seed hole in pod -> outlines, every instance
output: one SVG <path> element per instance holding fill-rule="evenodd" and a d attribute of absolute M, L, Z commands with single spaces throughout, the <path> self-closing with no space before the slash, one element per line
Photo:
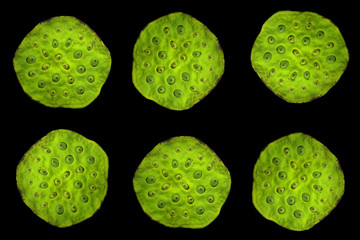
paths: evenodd
<path fill-rule="evenodd" d="M 54 167 L 58 167 L 59 165 L 59 160 L 55 158 L 52 158 L 51 161 L 51 165 Z"/>
<path fill-rule="evenodd" d="M 177 202 L 181 199 L 180 198 L 179 194 L 173 194 L 172 197 L 172 202 L 176 203 Z"/>
<path fill-rule="evenodd" d="M 279 207 L 277 210 L 278 213 L 280 214 L 284 214 L 285 212 L 285 208 L 283 207 Z"/>
<path fill-rule="evenodd" d="M 52 80 L 54 83 L 59 82 L 60 78 L 60 75 L 56 73 L 57 74 L 53 74 L 52 79 Z"/>
<path fill-rule="evenodd" d="M 77 72 L 80 74 L 82 74 L 86 72 L 86 70 L 85 66 L 81 65 L 78 65 L 77 68 Z"/>
<path fill-rule="evenodd" d="M 143 51 L 145 55 L 150 55 L 151 53 L 150 49 L 146 49 Z"/>
<path fill-rule="evenodd" d="M 178 48 L 177 47 L 177 43 L 176 42 L 172 40 L 171 42 L 170 40 L 170 46 L 174 49 Z"/>
<path fill-rule="evenodd" d="M 210 195 L 207 197 L 207 201 L 210 203 L 213 203 L 215 199 L 214 196 Z"/>
<path fill-rule="evenodd" d="M 331 55 L 327 57 L 326 60 L 328 63 L 334 63 L 336 61 L 336 57 L 333 55 Z"/>
<path fill-rule="evenodd" d="M 196 179 L 200 179 L 202 177 L 202 173 L 199 169 L 197 172 L 196 170 L 193 174 L 193 178 Z"/>
<path fill-rule="evenodd" d="M 277 186 L 276 191 L 278 194 L 282 194 L 285 190 L 285 188 L 283 187 L 278 187 Z"/>
<path fill-rule="evenodd" d="M 55 186 L 59 186 L 61 184 L 61 180 L 58 178 L 57 177 L 54 181 Z"/>
<path fill-rule="evenodd" d="M 175 61 L 171 63 L 170 67 L 173 69 L 175 69 L 177 66 L 177 62 Z"/>
<path fill-rule="evenodd" d="M 176 174 L 175 176 L 175 180 L 179 180 L 178 181 L 182 179 L 182 175 L 180 174 Z"/>
<path fill-rule="evenodd" d="M 64 142 L 60 142 L 58 146 L 60 150 L 66 150 L 67 148 L 67 144 Z"/>
<path fill-rule="evenodd" d="M 292 74 L 291 72 L 290 78 L 293 82 L 295 80 L 297 76 L 297 72 L 293 72 Z"/>
<path fill-rule="evenodd" d="M 266 198 L 266 202 L 269 204 L 273 204 L 274 202 L 274 198 L 271 196 L 267 196 Z"/>
<path fill-rule="evenodd" d="M 309 23 L 306 23 L 305 28 L 306 26 L 306 29 L 310 30 L 313 26 L 311 22 L 307 22 Z"/>
<path fill-rule="evenodd" d="M 289 61 L 288 60 L 284 60 L 280 62 L 280 68 L 284 69 L 288 67 L 289 65 Z"/>
<path fill-rule="evenodd" d="M 191 45 L 191 41 L 187 41 L 182 45 L 186 48 L 189 47 Z"/>
<path fill-rule="evenodd" d="M 97 67 L 99 63 L 99 60 L 98 59 L 94 57 L 94 59 L 93 57 L 90 61 L 90 65 L 93 67 Z"/>
<path fill-rule="evenodd" d="M 184 212 L 183 210 L 183 215 L 184 217 L 188 217 L 189 215 L 189 213 L 186 209 Z"/>
<path fill-rule="evenodd" d="M 171 85 L 175 83 L 175 77 L 173 75 L 169 75 L 167 78 L 167 82 L 170 86 Z"/>
<path fill-rule="evenodd" d="M 323 38 L 325 34 L 324 31 L 318 31 L 316 34 L 317 38 L 322 39 Z"/>
<path fill-rule="evenodd" d="M 91 156 L 88 156 L 86 160 L 88 164 L 92 165 L 93 164 L 95 163 L 95 157 Z"/>
<path fill-rule="evenodd" d="M 307 64 L 307 60 L 305 59 L 301 59 L 300 62 L 301 65 L 306 65 Z"/>
<path fill-rule="evenodd" d="M 158 57 L 161 59 L 165 59 L 167 56 L 166 52 L 164 51 L 159 51 L 158 53 Z"/>
<path fill-rule="evenodd" d="M 304 163 L 304 168 L 307 168 L 311 166 L 311 162 L 308 162 Z"/>
<path fill-rule="evenodd" d="M 81 202 L 86 203 L 89 201 L 89 197 L 86 195 L 82 195 L 80 198 Z"/>
<path fill-rule="evenodd" d="M 176 211 L 173 209 L 168 212 L 171 217 L 172 217 L 176 215 Z"/>
<path fill-rule="evenodd" d="M 56 213 L 60 215 L 62 215 L 64 213 L 64 209 L 63 205 L 57 205 L 55 208 Z"/>
<path fill-rule="evenodd" d="M 180 56 L 180 60 L 185 61 L 187 60 L 187 58 L 186 54 L 181 54 Z"/>
<path fill-rule="evenodd" d="M 290 167 L 295 170 L 298 168 L 296 167 L 298 167 L 296 162 L 295 161 L 291 161 L 290 163 Z"/>
<path fill-rule="evenodd" d="M 29 72 L 28 73 L 29 78 L 30 77 L 34 77 L 36 75 L 36 71 L 31 71 Z"/>
<path fill-rule="evenodd" d="M 317 191 L 321 191 L 322 189 L 322 187 L 318 185 L 313 185 L 313 189 Z"/>
<path fill-rule="evenodd" d="M 264 175 L 269 176 L 271 173 L 270 169 L 268 168 L 264 170 L 263 173 Z"/>
<path fill-rule="evenodd" d="M 152 184 L 156 182 L 156 178 L 152 175 L 151 175 L 146 178 L 146 182 L 149 184 Z"/>
<path fill-rule="evenodd" d="M 286 172 L 282 171 L 281 170 L 278 174 L 278 178 L 282 180 L 283 180 L 287 178 L 287 176 Z"/>
<path fill-rule="evenodd" d="M 278 32 L 282 33 L 286 31 L 286 26 L 281 24 L 282 25 L 278 25 L 278 29 L 277 27 Z"/>
<path fill-rule="evenodd" d="M 326 48 L 329 48 L 327 49 L 332 48 L 334 47 L 334 43 L 333 42 L 329 42 L 326 44 Z"/>
<path fill-rule="evenodd" d="M 199 194 L 203 194 L 206 190 L 204 186 L 202 185 L 198 185 L 196 189 L 196 190 Z"/>
<path fill-rule="evenodd" d="M 185 190 L 189 190 L 189 185 L 186 183 L 182 183 L 182 186 Z"/>
<path fill-rule="evenodd" d="M 215 178 L 213 178 L 210 180 L 210 184 L 212 187 L 216 187 L 218 184 L 219 183 L 217 178 L 213 177 Z"/>
<path fill-rule="evenodd" d="M 64 178 L 68 178 L 69 177 L 71 173 L 69 171 L 65 171 L 63 175 Z"/>
<path fill-rule="evenodd" d="M 282 45 L 279 45 L 276 49 L 279 54 L 284 54 L 286 52 L 286 48 Z"/>
<path fill-rule="evenodd" d="M 50 199 L 53 199 L 57 197 L 57 193 L 55 192 L 54 192 L 50 194 Z"/>
<path fill-rule="evenodd" d="M 95 81 L 95 77 L 93 75 L 89 75 L 87 79 L 87 80 L 89 83 L 93 83 Z"/>
<path fill-rule="evenodd" d="M 93 171 L 95 172 L 91 172 L 90 175 L 90 176 L 94 178 L 97 177 L 97 172 Z"/>
<path fill-rule="evenodd" d="M 165 177 L 168 177 L 168 173 L 164 168 L 162 171 L 162 175 Z"/>
<path fill-rule="evenodd" d="M 295 182 L 291 184 L 290 188 L 292 189 L 296 189 L 296 188 L 298 184 Z"/>
<path fill-rule="evenodd" d="M 73 58 L 76 59 L 80 59 L 82 56 L 82 51 L 75 51 L 73 55 Z"/>
<path fill-rule="evenodd" d="M 154 191 L 149 191 L 148 194 L 149 197 L 154 197 L 156 194 L 156 192 Z"/>
<path fill-rule="evenodd" d="M 165 71 L 165 67 L 163 66 L 158 66 L 156 69 L 156 71 L 160 74 L 164 72 Z"/>
<path fill-rule="evenodd" d="M 74 161 L 74 157 L 71 155 L 69 155 L 65 157 L 65 162 L 68 164 L 72 164 Z"/>
<path fill-rule="evenodd" d="M 206 42 L 202 42 L 202 44 L 201 44 L 203 48 L 206 48 L 207 47 L 207 43 Z"/>
<path fill-rule="evenodd" d="M 72 42 L 72 40 L 71 39 L 67 39 L 65 43 L 65 47 L 67 48 L 71 46 Z"/>
<path fill-rule="evenodd" d="M 302 200 L 305 202 L 309 202 L 310 200 L 310 195 L 307 193 L 302 193 Z"/>
<path fill-rule="evenodd" d="M 146 78 L 146 82 L 149 84 L 152 84 L 154 81 L 154 77 L 152 75 L 148 75 Z"/>
<path fill-rule="evenodd" d="M 193 67 L 195 71 L 201 71 L 202 69 L 202 67 L 200 65 L 196 64 L 194 64 Z"/>
<path fill-rule="evenodd" d="M 300 54 L 299 50 L 295 49 L 293 49 L 292 52 L 295 56 L 299 56 Z"/>
<path fill-rule="evenodd" d="M 48 203 L 47 202 L 43 202 L 45 203 L 41 203 L 43 204 L 41 205 L 43 208 L 47 208 L 48 207 Z"/>
<path fill-rule="evenodd" d="M 47 189 L 49 186 L 47 182 L 43 182 L 40 184 L 40 188 L 45 189 Z"/>
<path fill-rule="evenodd" d="M 44 49 L 43 48 L 42 53 L 44 57 L 48 57 L 49 55 L 49 53 Z"/>
<path fill-rule="evenodd" d="M 183 80 L 185 81 L 189 81 L 190 79 L 190 75 L 188 73 L 184 72 L 183 71 L 182 75 L 181 75 Z"/>
<path fill-rule="evenodd" d="M 304 77 L 307 81 L 310 77 L 310 72 L 309 71 L 305 71 L 304 73 Z"/>
<path fill-rule="evenodd" d="M 46 63 L 42 65 L 42 70 L 44 70 L 44 71 L 49 69 L 50 68 L 50 64 Z"/>
<path fill-rule="evenodd" d="M 70 192 L 65 190 L 63 193 L 63 195 L 66 199 L 70 199 L 71 197 L 71 196 Z"/>
<path fill-rule="evenodd" d="M 315 57 L 316 56 L 320 54 L 321 50 L 322 49 L 314 49 L 312 53 Z"/>
<path fill-rule="evenodd" d="M 83 151 L 83 147 L 81 146 L 77 146 L 75 149 L 77 153 L 82 153 Z"/>
<path fill-rule="evenodd" d="M 185 33 L 185 29 L 183 25 L 178 25 L 177 28 L 177 32 L 179 35 L 183 35 Z"/>
<path fill-rule="evenodd" d="M 38 198 L 39 197 L 39 193 L 35 192 L 33 193 L 33 197 Z"/>
<path fill-rule="evenodd" d="M 320 64 L 318 62 L 314 62 L 314 66 L 318 71 L 320 68 Z"/>
<path fill-rule="evenodd" d="M 273 36 L 269 36 L 267 40 L 268 40 L 268 43 L 273 44 L 275 42 L 275 38 Z"/>
<path fill-rule="evenodd" d="M 192 161 L 189 157 L 186 161 L 184 166 L 186 167 L 184 168 L 187 168 L 191 166 L 192 162 Z"/>
<path fill-rule="evenodd" d="M 290 196 L 287 198 L 287 202 L 289 205 L 293 205 L 295 202 L 296 201 L 294 196 Z"/>
<path fill-rule="evenodd" d="M 67 90 L 64 90 L 63 92 L 63 96 L 66 97 L 68 97 L 69 93 Z"/>
<path fill-rule="evenodd" d="M 270 52 L 266 52 L 263 57 L 265 61 L 270 61 L 272 57 L 272 54 Z"/>
<path fill-rule="evenodd" d="M 300 180 L 303 182 L 304 182 L 308 179 L 307 178 L 305 174 L 303 174 L 300 176 Z"/>
<path fill-rule="evenodd" d="M 294 216 L 297 218 L 301 218 L 303 215 L 302 211 L 298 210 L 295 210 L 294 212 Z"/>
<path fill-rule="evenodd" d="M 52 41 L 52 46 L 53 48 L 57 48 L 59 45 L 58 41 L 55 39 Z"/>
<path fill-rule="evenodd" d="M 304 37 L 302 40 L 303 45 L 307 46 L 308 45 L 309 45 L 311 41 L 309 37 Z"/>
<path fill-rule="evenodd" d="M 201 206 L 197 208 L 196 211 L 197 214 L 202 215 L 205 211 L 204 207 Z"/>
<path fill-rule="evenodd" d="M 315 171 L 317 172 L 313 172 L 312 175 L 314 178 L 319 178 L 321 176 L 321 172 Z"/>
<path fill-rule="evenodd" d="M 170 185 L 171 184 L 166 183 L 162 185 L 161 190 L 165 191 L 165 190 L 169 189 Z"/>
<path fill-rule="evenodd" d="M 47 170 L 43 169 L 40 169 L 39 172 L 41 175 L 48 175 L 48 174 Z"/>
<path fill-rule="evenodd" d="M 165 207 L 165 205 L 166 205 L 164 201 L 160 200 L 157 204 L 158 208 L 162 208 L 161 209 Z"/>
<path fill-rule="evenodd" d="M 67 81 L 69 84 L 73 84 L 75 81 L 75 80 L 72 76 L 68 76 Z"/>
<path fill-rule="evenodd" d="M 289 156 L 290 154 L 290 149 L 288 148 L 284 148 L 283 152 L 284 152 L 285 155 Z"/>
<path fill-rule="evenodd" d="M 295 36 L 293 35 L 289 35 L 288 37 L 288 41 L 291 43 L 295 43 Z"/>
<path fill-rule="evenodd" d="M 170 29 L 167 27 L 166 26 L 163 30 L 164 34 L 168 35 L 170 33 Z"/>
<path fill-rule="evenodd" d="M 74 203 L 72 206 L 71 204 L 71 211 L 74 213 L 78 212 L 77 211 L 77 207 Z"/>
<path fill-rule="evenodd" d="M 84 167 L 80 166 L 76 169 L 77 174 L 78 173 L 83 173 L 85 171 Z"/>
<path fill-rule="evenodd" d="M 194 51 L 192 54 L 193 57 L 196 58 L 197 58 L 201 56 L 201 52 L 199 51 Z"/>
<path fill-rule="evenodd" d="M 84 93 L 85 92 L 85 88 L 81 86 L 79 86 L 76 90 L 77 94 L 81 94 L 80 95 Z"/>
<path fill-rule="evenodd" d="M 174 92 L 174 96 L 178 98 L 180 98 L 182 95 L 182 91 L 179 89 L 175 89 Z"/>
<path fill-rule="evenodd" d="M 177 168 L 178 166 L 178 161 L 174 159 L 173 158 L 172 165 L 173 168 Z"/>
<path fill-rule="evenodd" d="M 35 56 L 31 56 L 33 55 L 29 56 L 26 58 L 26 62 L 29 64 L 32 64 L 36 62 L 36 60 Z"/>
<path fill-rule="evenodd" d="M 152 39 L 152 43 L 156 45 L 158 45 L 160 42 L 160 38 L 158 37 L 153 37 Z"/>
<path fill-rule="evenodd" d="M 297 147 L 297 151 L 298 155 L 304 155 L 305 151 L 304 147 L 300 145 L 300 146 Z"/>
<path fill-rule="evenodd" d="M 77 189 L 81 189 L 83 187 L 83 183 L 80 181 L 78 180 L 74 182 L 74 187 Z"/>
<path fill-rule="evenodd" d="M 93 44 L 91 42 L 89 45 L 88 43 L 87 50 L 90 51 L 93 49 Z"/>

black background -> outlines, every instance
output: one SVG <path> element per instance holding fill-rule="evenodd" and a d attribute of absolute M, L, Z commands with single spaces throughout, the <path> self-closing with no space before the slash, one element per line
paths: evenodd
<path fill-rule="evenodd" d="M 356 230 L 359 212 L 357 192 L 359 183 L 359 153 L 358 128 L 359 91 L 358 56 L 359 34 L 357 30 L 359 23 L 356 1 L 352 5 L 344 1 L 251 1 L 247 2 L 229 1 L 101 1 L 24 1 L 3 5 L 2 28 L 1 81 L 3 144 L 2 153 L 7 153 L 1 160 L 6 167 L 0 171 L 8 175 L 2 177 L 2 206 L 4 211 L 2 227 L 16 234 L 24 232 L 29 236 L 69 238 L 102 236 L 116 238 L 125 237 L 129 238 L 140 235 L 159 237 L 203 237 L 210 238 L 214 236 L 232 237 L 268 237 L 272 236 L 295 237 L 331 236 L 335 234 L 350 233 Z M 18 162 L 31 145 L 52 130 L 60 128 L 73 130 L 98 143 L 107 153 L 110 161 L 108 193 L 99 211 L 91 218 L 79 224 L 63 229 L 53 227 L 37 217 L 22 201 L 16 187 L 15 173 Z M 267 144 L 281 137 L 296 132 L 302 132 L 312 136 L 324 144 L 337 156 L 344 171 L 346 184 L 344 197 L 328 217 L 308 231 L 298 232 L 287 230 L 262 217 L 253 206 L 251 196 L 253 167 L 260 153 Z M 174 229 L 165 227 L 153 221 L 142 211 L 132 187 L 132 179 L 137 167 L 148 152 L 159 142 L 180 135 L 194 136 L 204 142 L 217 153 L 231 173 L 232 187 L 228 198 L 216 220 L 204 229 Z M 41 21 L 60 15 L 75 16 L 84 22 L 97 33 L 111 52 L 112 68 L 106 83 L 97 99 L 84 109 L 55 109 L 46 107 L 30 99 L 22 90 L 12 66 L 12 59 L 17 48 L 27 33 Z M 281 10 L 313 11 L 330 19 L 339 27 L 346 42 L 350 55 L 348 67 L 339 81 L 325 96 L 306 104 L 290 104 L 275 96 L 262 82 L 252 68 L 250 58 L 252 45 L 264 22 L 274 13 Z M 225 73 L 216 88 L 205 98 L 189 110 L 181 111 L 171 111 L 145 99 L 132 85 L 132 50 L 141 30 L 150 22 L 162 16 L 177 11 L 188 13 L 206 25 L 218 38 L 225 55 Z"/>

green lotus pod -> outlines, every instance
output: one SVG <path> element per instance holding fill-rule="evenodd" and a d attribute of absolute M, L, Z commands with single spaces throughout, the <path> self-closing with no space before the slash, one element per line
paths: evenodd
<path fill-rule="evenodd" d="M 169 109 L 176 110 L 183 110 L 188 109 L 205 97 L 217 84 L 224 72 L 224 56 L 216 36 L 204 25 L 194 18 L 181 12 L 177 12 L 162 17 L 148 24 L 145 29 L 141 32 L 133 51 L 133 71 L 132 73 L 133 83 L 139 92 L 146 98 L 154 101 L 160 105 Z"/>
<path fill-rule="evenodd" d="M 175 228 L 179 227 L 186 228 L 201 228 L 205 227 L 213 221 L 219 214 L 222 206 L 225 202 L 229 193 L 231 184 L 230 173 L 216 154 L 206 145 L 193 137 L 182 136 L 172 138 L 157 145 L 142 161 L 137 170 L 133 179 L 133 184 L 136 195 L 143 210 L 150 218 L 166 226 Z"/>
<path fill-rule="evenodd" d="M 269 89 L 275 94 L 290 103 L 301 103 L 308 102 L 324 95 L 336 84 L 345 70 L 349 59 L 348 51 L 344 40 L 338 28 L 329 20 L 315 13 L 309 12 L 281 11 L 271 16 L 263 25 L 260 33 L 256 39 L 251 52 L 251 60 L 253 68 L 258 75 Z"/>
<path fill-rule="evenodd" d="M 66 16 L 62 16 L 52 18 L 39 24 L 25 37 L 16 51 L 13 61 L 14 68 L 18 79 L 24 91 L 34 100 L 48 107 L 82 108 L 88 105 L 97 98 L 103 85 L 107 79 L 111 66 L 111 58 L 110 53 L 104 44 L 94 31 L 90 29 L 87 25 L 74 17 Z"/>
<path fill-rule="evenodd" d="M 256 208 L 265 218 L 270 220 L 285 228 L 297 231 L 301 231 L 309 229 L 323 219 L 334 209 L 344 193 L 345 183 L 343 173 L 336 157 L 321 143 L 308 135 L 301 133 L 294 133 L 279 139 L 271 143 L 262 151 L 258 160 L 255 165 L 253 174 L 254 178 L 252 195 L 253 203 Z"/>
<path fill-rule="evenodd" d="M 104 199 L 107 192 L 108 162 L 108 157 L 101 147 L 96 143 L 88 139 L 77 133 L 67 130 L 54 130 L 48 134 L 32 146 L 25 154 L 17 167 L 16 178 L 18 189 L 26 205 L 39 217 L 52 225 L 62 228 L 67 227 L 81 222 L 91 217 L 100 207 Z"/>

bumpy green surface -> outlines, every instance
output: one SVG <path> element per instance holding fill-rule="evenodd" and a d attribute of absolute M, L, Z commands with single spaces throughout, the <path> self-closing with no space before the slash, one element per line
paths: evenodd
<path fill-rule="evenodd" d="M 48 134 L 31 147 L 20 162 L 17 168 L 16 177 L 18 188 L 25 203 L 34 213 L 44 220 L 53 225 L 59 227 L 67 227 L 80 222 L 91 217 L 100 207 L 103 200 L 107 192 L 108 160 L 107 155 L 98 144 L 74 132 L 67 130 L 55 130 Z"/>
<path fill-rule="evenodd" d="M 251 57 L 252 66 L 267 87 L 280 97 L 288 102 L 295 103 L 299 103 L 308 102 L 325 94 L 337 83 L 345 69 L 349 60 L 348 51 L 344 40 L 338 28 L 329 20 L 315 13 L 309 12 L 281 11 L 271 16 L 264 24 L 252 48 Z"/>
<path fill-rule="evenodd" d="M 139 166 L 135 174 L 133 181 L 134 189 L 138 199 L 145 213 L 149 215 L 152 219 L 168 227 L 199 228 L 203 228 L 212 222 L 219 214 L 222 206 L 227 198 L 230 190 L 231 182 L 230 173 L 216 154 L 206 145 L 193 137 L 181 136 L 183 137 L 175 137 L 159 144 L 146 156 Z"/>
<path fill-rule="evenodd" d="M 24 39 L 16 51 L 13 61 L 15 71 L 19 81 L 23 89 L 32 99 L 50 107 L 77 108 L 81 108 L 90 104 L 98 95 L 109 74 L 111 65 L 111 58 L 110 53 L 98 36 L 84 23 L 73 17 L 67 16 L 61 16 L 52 18 L 37 25 Z"/>
<path fill-rule="evenodd" d="M 300 133 L 295 133 L 281 138 L 269 144 L 262 152 L 254 168 L 253 199 L 254 206 L 264 217 L 275 222 L 281 226 L 291 230 L 301 231 L 311 228 L 329 214 L 331 210 L 335 207 L 344 193 L 345 182 L 343 173 L 337 159 L 324 145 L 308 135 Z"/>
<path fill-rule="evenodd" d="M 133 82 L 138 91 L 146 98 L 154 101 L 160 105 L 173 110 L 184 110 L 191 107 L 207 95 L 217 84 L 224 72 L 224 56 L 217 39 L 213 33 L 204 25 L 194 18 L 184 13 L 179 12 L 164 16 L 150 23 L 146 27 L 141 33 L 135 45 L 133 53 L 134 58 L 133 67 Z"/>

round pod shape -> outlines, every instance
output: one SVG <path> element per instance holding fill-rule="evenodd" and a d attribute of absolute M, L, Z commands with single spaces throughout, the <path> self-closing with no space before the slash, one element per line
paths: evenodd
<path fill-rule="evenodd" d="M 32 146 L 25 154 L 17 167 L 16 174 L 16 178 L 18 189 L 26 205 L 39 217 L 52 225 L 62 228 L 67 227 L 81 222 L 91 217 L 100 207 L 107 193 L 108 161 L 107 155 L 99 145 L 77 133 L 67 130 L 60 129 L 52 131 Z"/>
<path fill-rule="evenodd" d="M 343 173 L 336 157 L 320 142 L 308 135 L 301 133 L 294 133 L 279 139 L 271 143 L 261 152 L 260 156 L 255 165 L 253 175 L 254 179 L 252 196 L 254 205 L 259 212 L 267 219 L 273 221 L 279 225 L 290 230 L 301 231 L 309 229 L 328 215 L 337 205 L 344 193 L 345 183 Z"/>
<path fill-rule="evenodd" d="M 81 108 L 85 107 L 95 100 L 99 94 L 103 85 L 107 79 L 111 66 L 111 57 L 109 51 L 95 32 L 84 23 L 74 17 L 68 16 L 54 17 L 38 24 L 23 40 L 16 51 L 13 61 L 14 68 L 18 79 L 25 93 L 29 95 L 32 99 L 48 107 L 77 108 Z"/>
<path fill-rule="evenodd" d="M 134 189 L 139 202 L 144 212 L 152 219 L 168 227 L 179 228 L 203 228 L 210 224 L 219 214 L 222 206 L 225 202 L 229 193 L 231 184 L 230 173 L 216 154 L 206 145 L 193 137 L 185 136 L 172 138 L 157 145 L 143 160 L 136 171 L 133 181 Z"/>
<path fill-rule="evenodd" d="M 183 110 L 188 109 L 205 97 L 217 84 L 224 72 L 224 57 L 223 52 L 215 35 L 203 24 L 189 15 L 180 12 L 176 12 L 162 17 L 148 24 L 141 33 L 134 47 L 133 54 L 133 68 L 132 75 L 133 83 L 136 88 L 145 98 L 149 99 L 166 108 L 173 110 Z"/>
<path fill-rule="evenodd" d="M 280 11 L 271 16 L 263 25 L 260 33 L 255 40 L 251 53 L 251 57 L 252 67 L 268 88 L 275 94 L 286 101 L 292 103 L 302 103 L 311 101 L 324 95 L 336 84 L 346 69 L 349 58 L 348 50 L 344 40 L 339 30 L 330 20 L 312 12 Z"/>

